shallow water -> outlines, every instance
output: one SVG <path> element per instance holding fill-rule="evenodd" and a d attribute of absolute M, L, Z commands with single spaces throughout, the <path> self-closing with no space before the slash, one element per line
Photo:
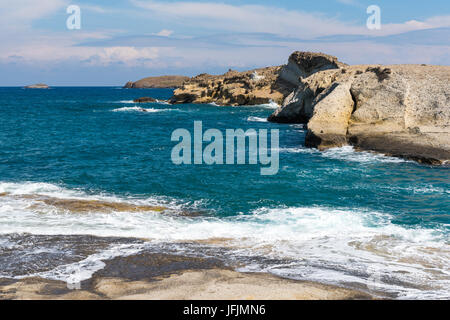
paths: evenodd
<path fill-rule="evenodd" d="M 57 88 L 49 90 L 25 90 L 18 88 L 0 88 L 0 256 L 30 235 L 87 235 L 147 239 L 147 246 L 182 253 L 215 255 L 213 250 L 200 244 L 187 247 L 179 242 L 205 240 L 227 249 L 226 259 L 239 262 L 241 271 L 266 271 L 289 278 L 312 280 L 384 292 L 399 298 L 450 298 L 449 242 L 450 220 L 450 168 L 422 166 L 413 162 L 366 152 L 355 152 L 350 146 L 321 152 L 304 147 L 304 126 L 272 124 L 263 120 L 275 109 L 273 104 L 248 107 L 231 107 L 211 105 L 187 105 L 171 106 L 164 102 L 136 105 L 131 101 L 144 95 L 163 100 L 171 97 L 171 89 L 123 90 L 116 88 Z M 185 128 L 192 132 L 194 120 L 202 120 L 204 129 L 280 129 L 280 172 L 274 176 L 261 176 L 258 165 L 176 166 L 171 161 L 171 133 L 178 128 Z M 92 254 L 74 259 L 63 258 L 57 273 L 48 269 L 44 276 L 69 280 L 84 279 L 100 268 L 102 259 L 140 250 L 140 244 L 112 243 L 107 247 L 92 247 Z M 37 200 L 36 195 L 59 199 L 92 200 L 138 206 L 163 206 L 170 214 L 147 211 L 138 212 L 94 210 L 82 213 Z M 42 268 L 20 265 L 27 251 L 19 246 L 13 251 L 16 256 L 0 262 L 0 275 L 12 277 L 38 273 Z M 70 262 L 87 259 L 89 263 L 77 267 L 75 272 Z M 173 214 L 195 211 L 195 215 Z M 39 253 L 38 241 L 32 250 Z M 61 250 L 56 244 L 52 250 Z"/>

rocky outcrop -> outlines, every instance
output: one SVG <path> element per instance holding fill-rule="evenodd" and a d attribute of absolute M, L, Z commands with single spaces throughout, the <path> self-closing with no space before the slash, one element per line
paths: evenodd
<path fill-rule="evenodd" d="M 358 149 L 375 151 L 432 164 L 444 163 L 450 160 L 450 66 L 404 65 L 386 66 L 374 65 L 348 66 L 332 56 L 320 53 L 302 52 L 294 52 L 290 57 L 287 65 L 252 70 L 244 72 L 230 71 L 223 75 L 217 76 L 202 74 L 184 83 L 179 89 L 175 90 L 171 103 L 216 103 L 220 105 L 255 105 L 274 101 L 282 106 L 267 119 L 272 122 L 285 123 L 300 123 L 307 124 L 306 146 L 315 147 L 321 150 L 348 145 L 352 145 Z"/>
<path fill-rule="evenodd" d="M 191 78 L 184 76 L 160 76 L 158 77 L 151 77 L 145 78 L 135 82 L 127 82 L 124 88 L 134 88 L 138 89 L 147 88 L 177 88 L 183 85 L 184 82 Z"/>
<path fill-rule="evenodd" d="M 337 70 L 346 66 L 346 64 L 339 62 L 337 58 L 332 56 L 320 53 L 300 52 L 295 52 L 290 56 L 288 64 L 283 69 L 282 76 L 285 80 L 294 84 L 296 89 L 289 94 L 287 98 L 283 101 L 282 107 L 269 117 L 269 121 L 283 123 L 306 123 L 311 118 L 313 110 L 312 102 L 316 96 L 330 86 L 335 80 L 335 72 L 331 70 Z M 318 72 L 321 75 L 317 76 Z"/>
<path fill-rule="evenodd" d="M 206 74 L 202 74 L 195 77 L 188 81 L 181 87 L 175 91 L 171 102 L 176 104 L 183 103 L 215 103 L 221 105 L 253 105 L 269 103 L 272 101 L 281 105 L 287 96 L 301 85 L 301 79 L 307 77 L 316 72 L 332 69 L 336 69 L 345 66 L 335 57 L 319 53 L 303 52 L 294 52 L 290 57 L 287 65 L 281 66 L 264 68 L 241 72 L 230 70 L 224 75 L 215 76 Z"/>
<path fill-rule="evenodd" d="M 153 98 L 149 97 L 140 97 L 142 98 L 134 99 L 133 102 L 138 103 L 150 103 L 157 102 L 157 100 Z"/>
<path fill-rule="evenodd" d="M 223 75 L 216 76 L 207 74 L 201 74 L 188 81 L 180 88 L 175 91 L 171 101 L 172 104 L 191 103 L 215 103 L 221 105 L 229 105 L 233 106 L 242 105 L 254 105 L 270 103 L 272 101 L 280 104 L 295 86 L 283 80 L 280 76 L 283 67 L 269 67 L 242 72 L 230 70 Z"/>
<path fill-rule="evenodd" d="M 317 72 L 331 69 L 335 69 L 346 66 L 344 63 L 339 62 L 337 58 L 333 56 L 327 55 L 322 53 L 304 52 L 296 51 L 289 57 L 288 64 L 282 68 L 281 74 L 281 78 L 297 87 L 302 84 L 301 79 L 304 79 Z"/>
<path fill-rule="evenodd" d="M 28 85 L 30 86 L 25 86 L 26 89 L 49 89 L 49 86 L 45 84 L 39 83 L 40 84 Z"/>
<path fill-rule="evenodd" d="M 268 119 L 274 122 L 307 123 L 308 131 L 306 139 L 306 146 L 324 149 L 346 145 L 352 145 L 359 149 L 376 151 L 391 155 L 415 160 L 426 163 L 437 164 L 450 160 L 450 66 L 406 65 L 384 66 L 339 66 L 335 69 L 318 71 L 306 77 L 300 77 L 300 84 L 297 90 L 287 97 L 282 106 Z"/>

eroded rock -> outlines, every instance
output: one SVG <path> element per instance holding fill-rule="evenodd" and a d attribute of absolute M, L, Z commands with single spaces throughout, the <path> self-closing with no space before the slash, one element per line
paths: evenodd
<path fill-rule="evenodd" d="M 284 99 L 295 87 L 291 84 L 287 83 L 280 78 L 280 73 L 283 67 L 269 67 L 265 68 L 241 72 L 230 70 L 223 75 L 216 76 L 207 74 L 201 74 L 184 83 L 184 85 L 175 91 L 173 96 L 170 102 L 174 104 L 193 103 L 202 104 L 215 103 L 221 105 L 229 105 L 233 106 L 242 105 L 254 105 L 270 103 L 272 101 L 281 104 Z"/>
<path fill-rule="evenodd" d="M 432 164 L 444 163 L 450 159 L 450 66 L 396 65 L 394 66 L 353 66 L 332 70 L 319 71 L 306 78 L 300 78 L 301 84 L 285 101 L 282 107 L 269 117 L 269 121 L 289 123 L 308 123 L 308 130 L 305 145 L 322 149 L 342 146 L 349 144 L 363 150 L 370 150 Z"/>

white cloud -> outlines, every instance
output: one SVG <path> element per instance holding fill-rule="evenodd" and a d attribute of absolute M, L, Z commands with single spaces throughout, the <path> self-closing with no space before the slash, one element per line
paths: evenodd
<path fill-rule="evenodd" d="M 137 7 L 149 10 L 153 15 L 164 16 L 173 19 L 182 19 L 191 25 L 209 28 L 213 27 L 236 32 L 265 32 L 295 36 L 305 38 L 311 38 L 322 35 L 327 35 L 331 33 L 355 34 L 364 32 L 365 26 L 355 26 L 345 22 L 319 14 L 307 13 L 301 11 L 289 10 L 272 6 L 254 5 L 231 5 L 222 3 L 206 2 L 168 2 L 144 0 L 130 0 Z"/>
<path fill-rule="evenodd" d="M 155 34 L 155 35 L 167 37 L 171 36 L 174 32 L 175 31 L 164 29 L 159 32 Z"/>
<path fill-rule="evenodd" d="M 356 6 L 360 6 L 360 5 L 357 0 L 337 0 L 337 2 L 348 5 Z"/>
<path fill-rule="evenodd" d="M 59 10 L 63 16 L 69 0 L 49 0 L 40 2 L 33 0 L 16 0 L 13 5 L 0 0 L 0 27 L 3 28 L 0 37 L 0 63 L 14 63 L 31 67 L 51 69 L 55 64 L 106 67 L 120 65 L 127 67 L 137 67 L 161 69 L 165 68 L 180 69 L 190 68 L 199 72 L 220 68 L 226 70 L 230 67 L 245 69 L 260 66 L 275 65 L 285 63 L 290 53 L 295 50 L 320 51 L 336 55 L 343 61 L 353 63 L 449 63 L 448 46 L 426 46 L 370 43 L 352 43 L 332 42 L 328 43 L 302 42 L 292 39 L 279 40 L 264 35 L 253 41 L 266 47 L 245 47 L 238 44 L 253 44 L 246 38 L 239 42 L 240 34 L 262 32 L 306 39 L 324 35 L 347 34 L 386 35 L 438 27 L 450 27 L 450 16 L 433 17 L 422 21 L 412 20 L 395 24 L 383 24 L 380 31 L 370 31 L 364 26 L 345 22 L 319 14 L 259 5 L 233 5 L 209 2 L 170 2 L 143 0 L 130 0 L 137 6 L 140 13 L 156 16 L 192 27 L 199 27 L 213 34 L 218 30 L 236 34 L 238 39 L 234 42 L 227 38 L 223 42 L 229 41 L 237 44 L 231 47 L 208 45 L 208 36 L 201 48 L 194 45 L 186 47 L 156 47 L 150 43 L 148 47 L 140 47 L 133 43 L 125 44 L 120 42 L 102 47 L 77 46 L 76 44 L 91 39 L 105 39 L 121 34 L 122 30 L 99 31 L 89 32 L 82 30 L 76 32 L 40 30 L 31 27 L 35 21 L 48 17 Z M 84 9 L 102 14 L 111 8 L 93 6 Z M 169 37 L 173 34 L 172 30 L 164 29 L 155 34 L 160 36 Z M 163 40 L 176 46 L 176 36 Z M 349 3 L 354 1 L 344 0 L 337 0 Z"/>
<path fill-rule="evenodd" d="M 5 30 L 18 30 L 30 27 L 31 23 L 36 20 L 52 14 L 68 5 L 68 0 L 47 0 L 43 1 L 27 0 L 14 0 L 14 2 L 4 1 L 0 2 L 0 26 L 3 32 Z"/>
<path fill-rule="evenodd" d="M 158 56 L 159 48 L 139 48 L 139 49 L 132 47 L 110 47 L 101 49 L 95 55 L 88 58 L 90 64 L 97 65 L 108 65 L 116 63 L 122 63 L 128 66 L 138 66 L 140 65 L 145 66 L 152 65 L 152 60 L 158 59 L 159 55 Z"/>
<path fill-rule="evenodd" d="M 367 34 L 372 35 L 387 35 L 398 34 L 407 32 L 412 31 L 429 29 L 446 27 L 450 27 L 450 16 L 435 16 L 427 19 L 423 21 L 414 20 L 410 20 L 403 23 L 395 24 L 391 23 L 387 24 L 382 23 L 381 30 L 373 30 Z"/>
<path fill-rule="evenodd" d="M 77 62 L 93 66 L 106 66 L 119 63 L 130 67 L 135 66 L 154 66 L 153 61 L 159 59 L 159 48 L 110 47 L 105 48 L 97 47 L 74 47 L 66 46 L 62 44 L 57 46 L 52 44 L 39 44 L 35 43 L 16 49 L 12 52 L 5 52 L 0 55 L 0 62 L 8 63 L 16 61 L 20 57 L 21 63 L 34 64 L 38 63 L 42 65 L 51 63 Z"/>
<path fill-rule="evenodd" d="M 305 39 L 310 39 L 315 37 L 327 35 L 346 34 L 374 35 L 376 36 L 396 34 L 410 31 L 442 27 L 450 27 L 450 16 L 442 16 L 429 18 L 423 21 L 412 20 L 401 23 L 390 23 L 382 24 L 381 30 L 368 30 L 365 25 L 357 25 L 315 13 L 308 13 L 296 10 L 287 10 L 282 8 L 260 5 L 233 5 L 221 3 L 207 2 L 167 2 L 148 0 L 129 0 L 138 7 L 149 10 L 152 14 L 180 20 L 191 26 L 210 28 L 212 26 L 219 29 L 237 32 L 262 32 L 294 36 Z M 337 0 L 341 3 L 359 5 L 356 0 Z"/>
<path fill-rule="evenodd" d="M 81 7 L 82 10 L 87 10 L 93 12 L 102 14 L 107 13 L 112 11 L 103 7 L 94 5 L 87 5 L 83 4 Z"/>

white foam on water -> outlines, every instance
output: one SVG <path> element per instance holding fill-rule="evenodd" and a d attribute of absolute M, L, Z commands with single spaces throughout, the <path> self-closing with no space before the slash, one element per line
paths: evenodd
<path fill-rule="evenodd" d="M 251 116 L 247 118 L 247 121 L 252 122 L 268 122 L 267 119 L 268 118 L 265 118 L 259 117 Z"/>
<path fill-rule="evenodd" d="M 39 277 L 47 279 L 64 281 L 70 284 L 77 284 L 83 281 L 91 278 L 94 273 L 104 268 L 105 264 L 103 261 L 112 259 L 121 256 L 127 256 L 139 253 L 143 248 L 143 244 L 122 244 L 113 246 L 110 248 L 89 256 L 85 259 L 78 262 L 59 266 L 49 271 L 42 272 L 31 274 L 24 276 L 17 276 L 16 279 L 21 279 L 29 277 Z"/>
<path fill-rule="evenodd" d="M 448 189 L 443 188 L 434 186 L 429 184 L 425 184 L 421 186 L 402 187 L 386 186 L 380 186 L 378 187 L 387 189 L 391 190 L 408 191 L 409 191 L 415 194 L 450 194 L 450 190 Z"/>
<path fill-rule="evenodd" d="M 262 104 L 261 106 L 273 109 L 277 109 L 281 106 L 280 105 L 273 101 L 271 101 L 267 104 Z"/>
<path fill-rule="evenodd" d="M 324 158 L 345 161 L 351 162 L 368 163 L 406 163 L 411 161 L 406 160 L 399 158 L 387 156 L 379 153 L 363 151 L 357 151 L 351 146 L 347 146 L 336 148 L 332 148 L 324 151 L 320 151 L 315 148 L 309 148 L 298 146 L 300 147 L 290 147 L 280 148 L 279 151 L 281 153 L 303 153 L 316 155 Z"/>
<path fill-rule="evenodd" d="M 364 151 L 357 151 L 351 146 L 345 146 L 338 148 L 332 148 L 322 152 L 323 157 L 331 159 L 342 160 L 356 162 L 367 163 L 374 162 L 397 163 L 407 162 L 407 160 L 402 159 L 394 157 L 386 156 L 382 154 Z"/>
<path fill-rule="evenodd" d="M 114 112 L 146 112 L 153 113 L 160 112 L 169 111 L 172 109 L 162 109 L 148 108 L 144 108 L 135 106 L 133 107 L 124 107 L 111 110 Z"/>
<path fill-rule="evenodd" d="M 156 103 L 161 104 L 167 105 L 171 105 L 168 101 L 160 100 L 156 99 Z"/>
<path fill-rule="evenodd" d="M 130 104 L 135 104 L 137 103 L 133 100 L 122 100 L 118 101 L 111 102 L 113 103 Z M 163 100 L 155 99 L 156 100 L 152 103 L 159 104 L 169 105 L 171 104 L 167 101 Z"/>
<path fill-rule="evenodd" d="M 281 147 L 283 148 L 279 148 L 279 153 L 304 153 L 311 154 L 318 153 L 318 150 L 310 148 L 298 147 Z"/>
<path fill-rule="evenodd" d="M 276 109 L 280 107 L 281 106 L 276 103 L 277 102 L 271 101 L 270 102 L 265 104 L 249 105 L 230 106 L 228 105 L 220 105 L 215 102 L 208 103 L 207 105 L 209 105 L 219 107 L 231 107 L 235 108 L 239 107 L 244 108 L 248 108 L 255 107 L 272 109 Z"/>
<path fill-rule="evenodd" d="M 281 106 L 275 102 L 271 100 L 269 103 L 256 105 L 244 106 L 247 107 L 261 107 L 271 109 L 277 109 Z"/>
<path fill-rule="evenodd" d="M 144 238 L 153 242 L 166 243 L 224 238 L 229 239 L 228 246 L 240 256 L 256 255 L 261 257 L 285 260 L 287 262 L 275 265 L 251 265 L 241 270 L 254 271 L 266 271 L 285 277 L 329 283 L 358 283 L 382 291 L 395 293 L 402 298 L 433 297 L 437 298 L 450 297 L 450 248 L 448 235 L 444 229 L 410 228 L 391 223 L 393 217 L 386 213 L 352 209 L 335 209 L 323 207 L 296 207 L 260 208 L 244 215 L 220 218 L 211 216 L 193 217 L 170 215 L 152 212 L 119 212 L 105 213 L 93 212 L 88 214 L 62 213 L 51 206 L 30 207 L 34 200 L 17 195 L 40 194 L 60 198 L 90 199 L 141 204 L 161 205 L 160 199 L 154 197 L 146 199 L 121 198 L 109 195 L 89 195 L 79 190 L 72 190 L 45 183 L 0 183 L 0 193 L 8 192 L 15 196 L 0 196 L 0 234 L 25 233 L 48 235 L 87 235 Z M 53 279 L 66 277 L 70 281 L 84 279 L 104 265 L 100 262 L 108 257 L 140 249 L 132 246 L 115 248 L 89 257 L 76 265 L 62 266 L 45 275 Z M 181 205 L 174 200 L 172 207 L 176 210 Z M 78 271 L 73 275 L 73 267 Z"/>

